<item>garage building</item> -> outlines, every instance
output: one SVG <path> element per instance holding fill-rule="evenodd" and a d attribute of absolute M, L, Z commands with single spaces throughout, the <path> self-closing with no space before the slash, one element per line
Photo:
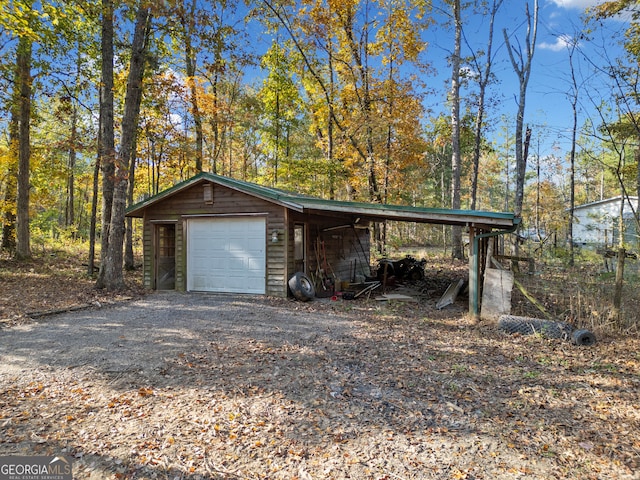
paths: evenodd
<path fill-rule="evenodd" d="M 340 281 L 358 281 L 370 274 L 370 240 L 369 227 L 372 222 L 388 220 L 467 226 L 472 240 L 470 281 L 472 291 L 476 286 L 483 252 L 488 238 L 513 230 L 518 223 L 513 214 L 400 206 L 326 200 L 287 192 L 214 174 L 203 172 L 127 209 L 127 217 L 143 218 L 144 286 L 150 289 L 259 294 L 280 297 L 288 296 L 288 279 L 296 272 L 301 271 L 312 277 L 319 272 L 325 272 Z"/>

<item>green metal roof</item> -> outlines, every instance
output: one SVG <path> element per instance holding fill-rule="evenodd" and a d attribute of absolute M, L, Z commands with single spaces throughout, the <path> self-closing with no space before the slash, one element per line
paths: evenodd
<path fill-rule="evenodd" d="M 146 208 L 198 183 L 211 182 L 272 202 L 302 213 L 312 213 L 322 215 L 338 214 L 371 221 L 391 220 L 454 225 L 475 225 L 492 228 L 509 229 L 520 222 L 512 213 L 479 211 L 473 210 L 456 210 L 370 203 L 329 200 L 298 194 L 205 172 L 195 176 L 128 208 L 126 216 L 141 217 Z"/>

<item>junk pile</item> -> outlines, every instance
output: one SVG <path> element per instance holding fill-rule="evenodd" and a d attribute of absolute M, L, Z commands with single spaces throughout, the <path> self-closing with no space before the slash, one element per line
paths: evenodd
<path fill-rule="evenodd" d="M 412 256 L 408 255 L 399 260 L 394 260 L 386 258 L 381 259 L 378 263 L 376 273 L 377 279 L 385 285 L 391 284 L 397 280 L 419 281 L 424 279 L 425 273 L 426 259 L 417 260 Z"/>

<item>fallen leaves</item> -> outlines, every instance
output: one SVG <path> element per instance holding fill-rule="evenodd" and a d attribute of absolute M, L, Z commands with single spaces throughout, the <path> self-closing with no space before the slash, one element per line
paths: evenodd
<path fill-rule="evenodd" d="M 96 289 L 94 279 L 86 274 L 86 267 L 81 264 L 86 261 L 87 256 L 85 252 L 74 252 L 58 251 L 54 253 L 35 254 L 30 261 L 17 261 L 8 257 L 7 252 L 0 252 L 0 324 L 14 325 L 29 322 L 29 316 L 37 317 L 48 312 L 69 311 L 111 303 L 140 296 L 145 291 L 140 286 L 141 270 L 126 271 L 125 275 L 129 285 L 126 291 L 112 292 Z"/>
<path fill-rule="evenodd" d="M 179 349 L 165 355 L 163 363 L 118 370 L 115 374 L 102 370 L 99 362 L 69 365 L 53 363 L 0 374 L 0 454 L 66 453 L 75 456 L 74 475 L 78 478 L 187 478 L 192 479 L 325 478 L 544 479 L 635 478 L 640 467 L 639 347 L 636 338 L 605 339 L 592 348 L 574 348 L 565 343 L 537 338 L 506 337 L 490 327 L 475 327 L 459 310 L 456 315 L 430 308 L 429 304 L 385 305 L 363 302 L 348 304 L 315 302 L 304 306 L 278 299 L 234 299 L 207 317 L 211 329 L 194 333 L 185 325 Z M 125 344 L 135 341 L 133 336 L 118 330 L 109 340 Z M 142 350 L 164 348 L 151 341 L 134 345 Z M 246 305 L 252 315 L 237 315 L 232 307 Z"/>

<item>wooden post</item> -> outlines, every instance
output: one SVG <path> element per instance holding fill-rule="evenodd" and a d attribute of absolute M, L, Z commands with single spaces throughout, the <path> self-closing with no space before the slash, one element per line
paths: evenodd
<path fill-rule="evenodd" d="M 475 303 L 479 293 L 479 261 L 480 255 L 479 248 L 474 248 L 475 226 L 469 226 L 469 246 L 470 244 L 469 253 L 469 312 L 474 316 L 474 320 L 479 320 L 479 311 L 478 307 Z"/>

